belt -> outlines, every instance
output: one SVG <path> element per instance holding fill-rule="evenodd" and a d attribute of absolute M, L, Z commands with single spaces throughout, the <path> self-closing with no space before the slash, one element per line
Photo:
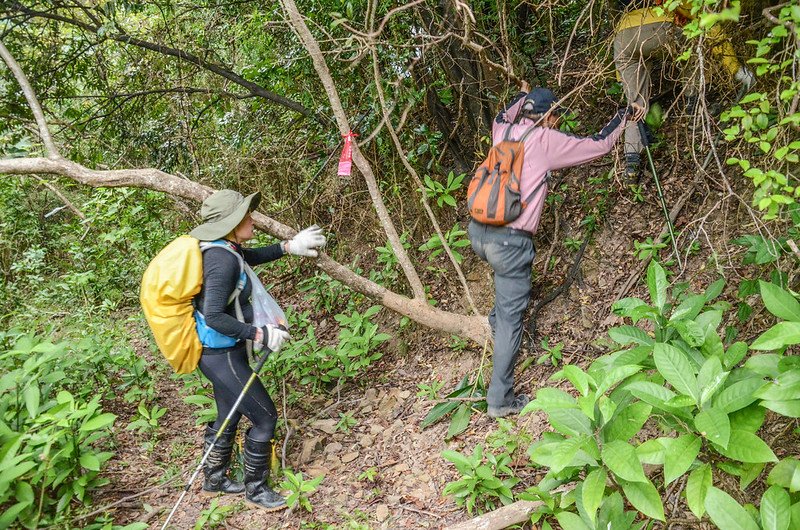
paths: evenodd
<path fill-rule="evenodd" d="M 505 226 L 498 226 L 490 225 L 478 222 L 473 219 L 471 222 L 489 231 L 494 233 L 503 234 L 516 235 L 532 239 L 533 235 L 531 232 L 525 230 L 517 229 Z"/>

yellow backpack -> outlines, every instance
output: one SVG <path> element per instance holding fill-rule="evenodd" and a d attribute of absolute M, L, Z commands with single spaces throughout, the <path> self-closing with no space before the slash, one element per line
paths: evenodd
<path fill-rule="evenodd" d="M 192 300 L 201 290 L 203 278 L 203 261 L 199 241 L 191 236 L 185 235 L 177 238 L 170 243 L 155 256 L 146 269 L 141 282 L 140 299 L 144 314 L 159 348 L 174 370 L 179 373 L 190 373 L 197 367 L 202 351 L 202 346 L 197 333 Z"/>

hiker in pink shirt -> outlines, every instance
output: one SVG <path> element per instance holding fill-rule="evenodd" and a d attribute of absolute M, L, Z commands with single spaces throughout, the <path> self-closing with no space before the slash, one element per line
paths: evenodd
<path fill-rule="evenodd" d="M 487 395 L 488 414 L 495 418 L 518 413 L 530 399 L 524 394 L 515 395 L 513 387 L 513 372 L 522 337 L 523 319 L 530 297 L 532 264 L 535 254 L 532 238 L 538 228 L 547 192 L 547 180 L 552 170 L 579 165 L 608 154 L 623 131 L 626 120 L 626 110 L 622 108 L 600 132 L 590 137 L 580 137 L 562 132 L 556 129 L 561 113 L 553 107 L 556 98 L 550 90 L 538 87 L 528 92 L 525 82 L 522 89 L 497 116 L 492 127 L 493 144 L 497 145 L 504 140 L 524 142 L 524 156 L 520 179 L 520 194 L 526 205 L 518 218 L 503 226 L 492 226 L 472 220 L 469 226 L 469 234 L 473 249 L 480 258 L 489 263 L 494 272 L 496 299 L 488 318 L 494 334 L 493 372 Z M 640 108 L 633 108 L 630 113 L 639 117 L 642 113 Z"/>

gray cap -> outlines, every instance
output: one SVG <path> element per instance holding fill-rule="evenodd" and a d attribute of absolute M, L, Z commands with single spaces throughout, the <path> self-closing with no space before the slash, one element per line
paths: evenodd
<path fill-rule="evenodd" d="M 225 189 L 215 192 L 203 201 L 200 214 L 204 222 L 188 234 L 202 241 L 211 241 L 223 238 L 234 230 L 250 211 L 255 210 L 260 202 L 261 196 L 260 191 L 245 197 L 237 191 Z"/>

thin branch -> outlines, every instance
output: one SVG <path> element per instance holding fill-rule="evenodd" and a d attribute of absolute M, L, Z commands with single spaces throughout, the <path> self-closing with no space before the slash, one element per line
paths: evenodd
<path fill-rule="evenodd" d="M 57 196 L 59 197 L 66 207 L 82 220 L 86 220 L 86 216 L 69 200 L 54 186 L 39 176 L 34 176 L 41 184 L 47 188 Z"/>
<path fill-rule="evenodd" d="M 30 83 L 27 77 L 1 40 L 0 42 L 0 55 L 8 66 L 21 88 L 23 92 L 36 121 L 40 137 L 44 146 L 47 157 L 60 157 L 59 152 L 53 141 L 45 119 L 44 114 Z"/>
<path fill-rule="evenodd" d="M 425 291 L 418 274 L 401 242 L 382 197 L 372 167 L 363 155 L 357 143 L 353 142 L 352 147 L 353 161 L 364 177 L 375 209 L 378 217 L 410 286 L 415 300 L 426 301 Z M 340 131 L 343 136 L 350 133 L 351 128 L 336 87 L 318 44 L 299 12 L 294 0 L 282 0 L 282 4 L 291 24 L 303 45 L 311 57 L 314 67 L 327 94 Z"/>
<path fill-rule="evenodd" d="M 169 56 L 175 57 L 200 67 L 245 88 L 255 96 L 260 97 L 296 112 L 323 124 L 328 124 L 324 116 L 314 112 L 297 102 L 266 89 L 260 85 L 242 77 L 226 67 L 208 61 L 186 51 L 143 40 L 124 33 L 106 34 L 105 38 L 128 44 Z M 57 14 L 32 10 L 17 3 L 15 6 L 17 10 L 31 17 L 36 17 L 59 21 L 81 28 L 91 33 L 98 34 L 100 28 L 84 22 Z"/>

